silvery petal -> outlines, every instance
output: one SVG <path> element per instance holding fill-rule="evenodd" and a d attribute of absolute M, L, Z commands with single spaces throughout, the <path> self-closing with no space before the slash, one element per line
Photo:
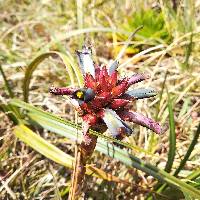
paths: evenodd
<path fill-rule="evenodd" d="M 70 99 L 71 104 L 76 108 L 80 108 L 80 107 L 84 102 L 84 101 L 77 99 L 72 99 L 74 98 Z"/>
<path fill-rule="evenodd" d="M 92 55 L 91 48 L 87 47 L 88 46 L 83 46 L 83 49 L 79 51 L 77 51 L 77 53 L 79 61 L 80 66 L 83 73 L 83 74 L 90 73 L 94 78 L 95 76 L 95 70 L 94 63 L 92 59 Z"/>
<path fill-rule="evenodd" d="M 132 130 L 127 126 L 129 125 L 126 125 L 116 113 L 116 112 L 110 109 L 106 109 L 105 108 L 104 113 L 102 118 L 105 123 L 107 126 L 110 132 L 113 136 L 114 137 L 116 137 L 120 135 L 121 133 L 122 135 L 121 131 L 125 132 L 127 134 L 131 134 L 132 132 Z"/>

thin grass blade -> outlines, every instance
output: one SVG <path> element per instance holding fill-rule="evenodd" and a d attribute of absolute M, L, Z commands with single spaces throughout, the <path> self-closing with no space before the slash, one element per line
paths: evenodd
<path fill-rule="evenodd" d="M 194 148 L 198 141 L 198 139 L 200 135 L 200 123 L 199 125 L 196 132 L 190 145 L 184 157 L 181 161 L 179 166 L 176 170 L 174 174 L 174 176 L 177 176 L 181 170 L 182 170 L 185 165 L 191 154 L 194 149 Z"/>
<path fill-rule="evenodd" d="M 71 169 L 73 168 L 74 161 L 73 157 L 65 153 L 58 148 L 47 141 L 35 133 L 26 126 L 22 124 L 18 125 L 14 129 L 13 133 L 22 141 L 31 147 L 35 150 L 51 160 L 52 160 L 57 163 Z M 86 165 L 86 174 L 95 176 L 97 177 L 105 180 L 118 182 L 129 183 L 128 181 L 122 180 L 118 178 L 117 177 L 107 173 L 102 170 L 92 166 L 88 165 L 87 167 Z"/>
<path fill-rule="evenodd" d="M 183 5 L 184 3 L 184 17 L 183 17 L 185 33 L 191 32 L 191 34 L 189 38 L 189 43 L 185 48 L 185 59 L 183 65 L 182 65 L 184 69 L 188 69 L 189 67 L 189 59 L 192 53 L 193 49 L 193 32 L 196 20 L 195 19 L 195 2 L 192 0 L 184 0 Z"/>
<path fill-rule="evenodd" d="M 97 143 L 96 150 L 105 154 L 111 157 L 120 161 L 126 165 L 132 168 L 136 168 L 148 174 L 149 174 L 163 183 L 166 183 L 173 187 L 185 192 L 197 199 L 200 198 L 200 191 L 181 180 L 178 179 L 165 171 L 145 162 L 129 153 L 125 150 L 119 148 L 99 138 Z M 57 127 L 56 128 L 54 123 L 51 127 L 51 123 L 44 127 L 45 128 L 56 133 L 60 134 L 64 132 L 70 132 L 71 134 L 76 133 L 77 129 L 72 125 L 71 128 L 69 124 L 69 122 L 67 126 L 64 122 L 65 120 L 58 119 Z M 21 104 L 15 100 L 11 102 L 15 105 L 21 106 L 23 104 Z M 53 118 L 51 114 L 49 116 Z M 71 131 L 71 133 L 69 129 L 69 127 L 70 127 Z M 42 115 L 45 116 L 44 112 Z M 72 128 L 74 130 L 72 133 Z"/>
<path fill-rule="evenodd" d="M 188 180 L 193 180 L 199 177 L 200 177 L 200 168 L 198 168 L 198 169 L 194 171 L 185 178 Z"/>
<path fill-rule="evenodd" d="M 60 118 L 56 116 L 51 113 L 45 112 L 40 109 L 33 106 L 22 101 L 16 99 L 12 99 L 14 100 L 11 100 L 11 104 L 29 111 L 27 114 L 33 121 L 41 125 L 49 130 L 51 127 L 51 131 L 61 135 L 70 139 L 74 141 L 77 140 L 77 142 L 81 141 L 82 137 L 82 127 L 79 125 L 75 124 L 70 121 L 65 120 Z M 149 152 L 137 146 L 129 144 L 119 140 L 115 139 L 115 138 L 100 134 L 100 133 L 90 130 L 90 133 L 99 137 L 100 137 L 105 140 L 110 142 L 110 143 L 114 142 L 118 144 L 138 152 L 144 153 L 147 155 L 154 156 L 155 158 L 155 154 Z M 67 134 L 66 129 L 65 131 L 66 127 L 70 132 L 70 134 Z M 64 129 L 62 130 L 60 129 L 61 125 Z M 59 131 L 57 130 L 61 131 L 59 133 L 54 131 Z M 77 134 L 77 130 L 78 132 L 78 137 Z"/>
<path fill-rule="evenodd" d="M 4 103 L 0 104 L 0 111 L 4 112 L 14 124 L 18 124 L 19 120 L 18 122 L 18 119 L 16 115 L 12 110 L 12 108 L 8 108 L 10 107 L 6 104 L 2 104 Z"/>
<path fill-rule="evenodd" d="M 169 119 L 170 132 L 169 139 L 169 146 L 168 159 L 166 164 L 165 171 L 170 172 L 174 161 L 176 150 L 176 139 L 175 126 L 174 115 L 172 101 L 170 97 L 170 95 L 168 92 L 168 103 Z"/>
<path fill-rule="evenodd" d="M 21 125 L 15 127 L 14 132 L 15 135 L 21 140 L 40 153 L 50 159 L 62 165 L 67 167 L 72 168 L 73 162 L 74 161 L 73 157 L 70 156 L 66 154 L 62 151 L 42 138 L 38 135 L 32 131 L 27 127 L 26 126 L 21 124 Z"/>
<path fill-rule="evenodd" d="M 77 25 L 78 29 L 83 29 L 83 23 L 84 25 L 83 21 L 84 17 L 83 16 L 83 1 L 81 0 L 76 0 L 77 12 Z M 83 44 L 84 35 L 81 35 L 79 38 L 79 48 L 81 48 Z"/>
<path fill-rule="evenodd" d="M 0 66 L 0 71 L 2 75 L 5 85 L 5 87 L 10 97 L 10 98 L 14 98 L 14 94 L 8 81 L 3 69 L 1 65 Z"/>
<path fill-rule="evenodd" d="M 76 73 L 77 79 L 80 84 L 84 83 L 83 82 L 83 77 L 81 76 L 81 72 L 78 73 L 78 69 L 79 70 L 77 66 L 71 66 L 71 64 L 69 61 L 68 57 L 64 54 L 59 52 L 53 51 L 51 52 L 50 52 L 42 54 L 33 60 L 28 66 L 26 70 L 25 75 L 23 86 L 23 90 L 24 100 L 26 102 L 28 102 L 29 92 L 29 87 L 32 76 L 33 73 L 41 62 L 45 59 L 51 56 L 55 56 L 55 55 L 59 56 L 62 60 L 68 71 L 72 87 L 75 83 L 73 69 Z"/>

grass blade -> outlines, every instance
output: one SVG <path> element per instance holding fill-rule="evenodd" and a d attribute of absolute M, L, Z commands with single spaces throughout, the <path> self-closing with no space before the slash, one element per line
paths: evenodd
<path fill-rule="evenodd" d="M 107 27 L 87 27 L 89 28 L 78 29 L 72 30 L 64 34 L 64 36 L 59 39 L 55 40 L 54 40 L 50 42 L 45 46 L 44 47 L 41 51 L 42 52 L 47 49 L 48 49 L 54 45 L 62 41 L 65 41 L 70 38 L 73 37 L 83 34 L 92 33 L 101 33 L 105 32 L 110 33 L 118 33 L 128 35 L 131 33 L 127 31 L 125 31 L 122 29 L 118 29 Z"/>
<path fill-rule="evenodd" d="M 183 66 L 183 69 L 188 69 L 189 67 L 189 59 L 192 53 L 193 49 L 193 33 L 192 33 L 194 29 L 196 20 L 195 19 L 195 2 L 192 0 L 185 0 L 183 1 L 184 7 L 184 13 L 183 17 L 185 33 L 191 32 L 191 34 L 189 38 L 189 43 L 185 48 L 185 59 L 182 66 Z"/>
<path fill-rule="evenodd" d="M 1 65 L 0 66 L 0 71 L 2 75 L 5 85 L 6 89 L 7 90 L 10 97 L 10 98 L 14 98 L 14 94 L 7 79 L 5 74 Z"/>
<path fill-rule="evenodd" d="M 57 52 L 57 53 L 61 58 L 66 66 L 66 67 L 71 66 L 72 66 L 73 69 L 75 73 L 79 86 L 82 87 L 84 86 L 84 82 L 82 73 L 80 69 L 75 63 L 72 59 L 73 59 L 73 58 L 68 51 L 67 55 L 63 53 Z"/>
<path fill-rule="evenodd" d="M 185 165 L 191 154 L 194 148 L 198 141 L 198 139 L 200 135 L 200 123 L 199 125 L 196 132 L 190 145 L 182 161 L 181 161 L 179 166 L 176 170 L 174 174 L 174 176 L 177 176 L 182 169 Z"/>
<path fill-rule="evenodd" d="M 74 78 L 74 76 L 73 69 L 76 73 L 77 79 L 80 85 L 83 85 L 83 77 L 81 76 L 81 72 L 78 72 L 79 70 L 77 66 L 72 66 L 70 62 L 69 61 L 68 57 L 64 54 L 59 52 L 53 51 L 51 52 L 49 52 L 42 54 L 33 60 L 28 66 L 26 70 L 25 75 L 23 86 L 23 90 L 24 100 L 26 102 L 28 102 L 29 90 L 30 81 L 32 77 L 32 75 L 34 71 L 41 62 L 45 59 L 51 56 L 55 56 L 56 55 L 60 57 L 65 65 L 68 71 L 71 82 L 72 87 L 75 83 Z"/>
<path fill-rule="evenodd" d="M 19 122 L 19 121 L 18 117 L 17 117 L 15 112 L 13 110 L 14 106 L 10 106 L 6 104 L 2 104 L 4 103 L 0 104 L 0 111 L 4 112 L 10 119 L 14 124 L 18 124 Z"/>
<path fill-rule="evenodd" d="M 38 135 L 32 131 L 27 127 L 21 124 L 21 125 L 15 127 L 14 132 L 15 135 L 21 140 L 40 153 L 50 159 L 62 165 L 67 167 L 72 168 L 73 162 L 74 161 L 73 157 L 70 156 L 66 154 L 62 151 L 42 138 Z"/>
<path fill-rule="evenodd" d="M 183 159 L 180 163 L 179 167 L 175 170 L 174 175 L 175 176 L 177 176 L 181 170 L 182 170 L 185 165 L 185 164 L 189 158 L 196 144 L 197 144 L 200 133 L 200 123 L 199 125 L 192 141 Z M 197 170 L 193 172 L 185 178 L 187 179 L 185 180 L 193 180 L 198 177 L 200 176 L 200 169 L 197 169 Z M 167 184 L 162 184 L 164 185 L 159 185 L 157 190 L 156 191 L 157 193 L 161 193 L 162 192 L 168 187 Z M 149 197 L 148 200 L 152 199 L 153 198 Z"/>
<path fill-rule="evenodd" d="M 130 167 L 133 167 L 143 171 L 143 172 L 147 173 L 164 183 L 166 183 L 173 187 L 185 192 L 197 199 L 200 198 L 200 191 L 199 191 L 195 188 L 171 175 L 165 171 L 158 168 L 150 164 L 145 162 L 129 153 L 125 150 L 119 148 L 105 141 L 100 138 L 98 138 L 98 142 L 96 148 L 96 150 L 105 154 L 111 157 L 120 161 L 126 165 Z M 41 119 L 36 122 L 38 123 L 45 128 L 56 133 L 61 134 L 68 132 L 72 135 L 77 131 L 76 127 L 65 124 L 64 120 L 58 119 L 56 123 L 58 124 L 55 128 L 55 124 L 50 123 L 46 124 L 42 124 Z M 15 100 L 11 102 L 14 105 L 22 106 L 23 101 L 21 104 L 20 101 Z M 41 112 L 41 115 L 45 116 L 45 114 Z M 53 115 L 49 115 L 50 119 Z"/>
<path fill-rule="evenodd" d="M 183 159 L 184 160 L 181 160 L 179 167 L 175 170 L 174 175 L 175 176 L 177 176 L 181 170 L 182 170 L 190 156 L 196 144 L 197 144 L 200 133 L 200 123 L 199 125 L 196 132 L 190 145 Z M 200 175 L 200 169 L 197 170 L 192 173 L 187 177 L 185 178 L 188 180 L 192 180 L 196 178 Z M 166 189 L 167 188 L 167 184 L 163 184 L 163 185 L 156 186 L 159 188 L 156 190 L 159 194 L 160 193 Z M 149 200 L 152 198 L 148 198 Z M 171 108 L 170 109 L 171 111 Z"/>
<path fill-rule="evenodd" d="M 57 129 L 56 128 L 64 125 L 65 129 L 66 127 L 71 131 L 73 132 L 68 135 L 65 131 L 61 131 L 60 135 L 61 135 L 68 138 L 72 140 L 76 140 L 80 141 L 82 138 L 82 127 L 79 125 L 75 124 L 70 121 L 64 120 L 50 113 L 42 111 L 42 110 L 24 102 L 16 99 L 12 99 L 14 100 L 11 100 L 11 104 L 29 111 L 27 114 L 33 121 L 38 122 L 44 127 L 44 126 L 48 128 L 51 127 L 53 132 Z M 112 143 L 113 142 L 138 152 L 145 153 L 146 155 L 155 156 L 154 154 L 147 151 L 137 146 L 126 143 L 122 141 L 120 141 L 116 139 L 115 138 L 100 134 L 100 133 L 90 130 L 90 133 L 108 141 Z M 76 135 L 74 131 L 76 129 L 78 129 L 80 138 L 77 138 L 77 133 Z"/>
<path fill-rule="evenodd" d="M 200 168 L 198 169 L 197 170 L 192 172 L 192 173 L 185 178 L 188 180 L 193 180 L 199 177 L 200 177 Z"/>
<path fill-rule="evenodd" d="M 185 60 L 182 65 L 183 67 L 183 69 L 188 69 L 189 67 L 189 59 L 192 53 L 193 49 L 193 33 L 191 33 L 189 40 L 190 42 L 189 43 L 185 48 Z"/>
<path fill-rule="evenodd" d="M 165 171 L 170 172 L 174 161 L 176 150 L 176 138 L 175 127 L 174 114 L 173 110 L 172 101 L 170 97 L 170 95 L 168 92 L 168 103 L 169 119 L 170 132 L 169 139 L 169 143 L 170 141 L 169 148 L 168 159 L 165 169 Z"/>
<path fill-rule="evenodd" d="M 73 168 L 74 158 L 71 156 L 65 153 L 55 146 L 51 144 L 47 141 L 35 133 L 26 126 L 22 124 L 20 124 L 14 128 L 14 134 L 22 141 L 27 144 L 35 150 L 43 155 L 48 158 L 59 164 L 71 169 Z M 105 180 L 119 182 L 127 183 L 129 182 L 120 179 L 107 173 L 102 170 L 92 166 L 88 165 L 86 168 L 86 172 L 88 175 L 92 175 Z"/>
<path fill-rule="evenodd" d="M 155 120 L 158 121 L 158 117 L 160 109 L 161 103 L 163 96 L 163 94 L 167 78 L 168 72 L 167 70 L 164 77 L 164 80 L 162 84 L 161 90 L 159 94 L 159 102 L 157 103 L 156 110 Z M 157 145 L 155 145 L 157 142 L 157 138 L 156 140 L 155 134 L 151 134 L 149 138 L 149 142 L 148 151 L 154 153 L 155 151 L 155 146 Z"/>

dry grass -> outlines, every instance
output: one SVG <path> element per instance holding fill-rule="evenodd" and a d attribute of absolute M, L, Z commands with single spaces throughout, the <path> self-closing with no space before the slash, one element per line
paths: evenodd
<path fill-rule="evenodd" d="M 53 1 L 49 0 L 37 1 L 9 0 L 0 2 L 0 63 L 11 86 L 16 96 L 22 99 L 22 86 L 24 73 L 28 63 L 41 53 L 51 50 L 56 50 L 61 52 L 70 51 L 74 57 L 74 50 L 80 48 L 80 43 L 83 39 L 82 34 L 71 37 L 66 36 L 75 29 L 93 27 L 108 27 L 122 29 L 126 34 L 91 32 L 84 34 L 96 50 L 94 54 L 98 61 L 107 64 L 117 53 L 122 36 L 127 37 L 128 32 L 122 28 L 127 22 L 127 18 L 131 16 L 135 8 L 140 7 L 141 3 L 131 3 L 131 1 L 116 1 L 116 4 L 111 1 L 84 1 L 83 8 L 83 16 L 77 23 L 77 9 L 74 1 Z M 186 152 L 200 121 L 200 83 L 199 53 L 200 37 L 198 24 L 199 20 L 199 8 L 200 2 L 196 0 L 196 25 L 194 29 L 193 44 L 193 50 L 189 57 L 187 69 L 184 69 L 183 64 L 186 57 L 185 48 L 190 42 L 190 33 L 181 33 L 168 43 L 162 40 L 152 46 L 151 40 L 133 41 L 132 49 L 139 46 L 140 54 L 136 56 L 127 52 L 120 61 L 120 71 L 122 75 L 138 72 L 145 72 L 151 75 L 151 79 L 146 82 L 146 86 L 150 86 L 160 91 L 164 82 L 163 98 L 157 97 L 151 100 L 142 100 L 134 104 L 134 109 L 148 116 L 157 120 L 163 124 L 168 123 L 168 101 L 167 90 L 173 100 L 176 138 L 176 155 L 173 165 L 172 172 L 176 169 Z M 30 148 L 12 135 L 13 124 L 8 118 L 7 113 L 0 112 L 0 199 L 66 199 L 70 188 L 71 171 L 47 159 Z M 92 177 L 86 177 L 84 191 L 86 199 L 143 199 L 155 183 L 155 178 L 135 169 L 130 169 L 117 161 L 95 152 L 91 160 L 97 167 L 118 177 L 133 183 L 135 187 L 103 180 Z M 31 103 L 64 118 L 75 121 L 74 111 L 70 104 L 63 98 L 52 98 L 47 89 L 53 84 L 59 86 L 65 86 L 70 84 L 64 65 L 56 56 L 44 61 L 35 71 L 31 82 L 30 99 Z M 148 156 L 140 152 L 131 152 L 136 156 L 162 168 L 164 168 L 168 158 L 169 140 L 169 130 L 162 136 L 155 135 L 145 128 L 134 126 L 135 133 L 124 141 L 140 147 L 155 155 Z M 75 143 L 71 141 L 36 127 L 35 132 L 64 151 L 74 156 Z M 183 178 L 200 167 L 200 144 L 198 143 L 178 177 Z M 0 76 L 0 102 L 6 102 L 9 98 L 4 86 L 2 78 Z M 144 7 L 155 6 L 157 1 L 144 1 Z M 164 84 L 166 72 L 168 76 Z M 130 58 L 130 62 L 123 66 Z M 170 199 L 166 195 L 163 199 Z M 150 49 L 158 45 L 158 48 Z"/>

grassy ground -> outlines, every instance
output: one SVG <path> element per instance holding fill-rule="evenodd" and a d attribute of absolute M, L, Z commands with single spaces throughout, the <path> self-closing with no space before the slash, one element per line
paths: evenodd
<path fill-rule="evenodd" d="M 152 77 L 144 83 L 160 92 L 154 99 L 138 101 L 133 105 L 133 109 L 160 122 L 164 126 L 168 124 L 168 130 L 161 136 L 156 135 L 145 128 L 133 125 L 134 134 L 125 140 L 126 143 L 139 147 L 138 151 L 124 148 L 124 152 L 128 152 L 144 161 L 174 174 L 179 167 L 181 162 L 185 158 L 188 161 L 181 167 L 180 173 L 175 174 L 181 180 L 199 189 L 200 146 L 198 142 L 197 128 L 200 122 L 200 88 L 199 83 L 200 65 L 200 40 L 199 17 L 200 1 L 185 0 L 181 1 L 157 1 L 153 0 L 137 1 L 126 0 L 112 1 L 105 0 L 97 1 L 66 1 L 58 0 L 54 1 L 48 0 L 38 1 L 8 0 L 0 2 L 0 64 L 11 90 L 10 93 L 4 82 L 3 76 L 0 77 L 0 101 L 1 105 L 0 124 L 0 199 L 67 199 L 70 187 L 71 170 L 46 158 L 18 139 L 13 133 L 13 129 L 16 123 L 12 108 L 4 107 L 13 96 L 23 100 L 23 78 L 28 65 L 38 56 L 49 51 L 57 51 L 75 58 L 75 50 L 80 48 L 85 40 L 93 46 L 95 60 L 100 63 L 107 64 L 116 57 L 127 38 L 138 26 L 143 25 L 143 28 L 130 43 L 120 61 L 119 70 L 122 76 L 140 72 L 148 73 Z M 105 172 L 120 178 L 119 182 L 113 181 L 111 182 L 91 176 L 86 176 L 84 191 L 85 199 L 146 199 L 149 193 L 156 199 L 191 199 L 184 191 L 180 192 L 169 187 L 160 195 L 155 185 L 157 181 L 154 177 L 143 171 L 128 167 L 122 163 L 99 152 L 95 152 L 90 162 Z M 66 67 L 58 56 L 54 55 L 41 62 L 33 73 L 29 89 L 29 103 L 41 108 L 65 119 L 80 123 L 80 119 L 75 116 L 73 108 L 65 98 L 59 97 L 53 97 L 48 93 L 48 89 L 51 85 L 62 86 L 70 85 L 70 79 L 66 71 Z M 37 126 L 33 123 L 27 122 L 28 126 L 36 133 L 74 158 L 75 143 L 67 138 L 57 135 L 53 132 Z M 187 176 L 192 173 L 196 173 L 192 180 Z M 197 144 L 194 149 L 192 141 Z M 130 182 L 126 185 L 122 180 Z M 147 153 L 141 152 L 143 148 Z M 22 120 L 26 121 L 26 117 Z"/>

